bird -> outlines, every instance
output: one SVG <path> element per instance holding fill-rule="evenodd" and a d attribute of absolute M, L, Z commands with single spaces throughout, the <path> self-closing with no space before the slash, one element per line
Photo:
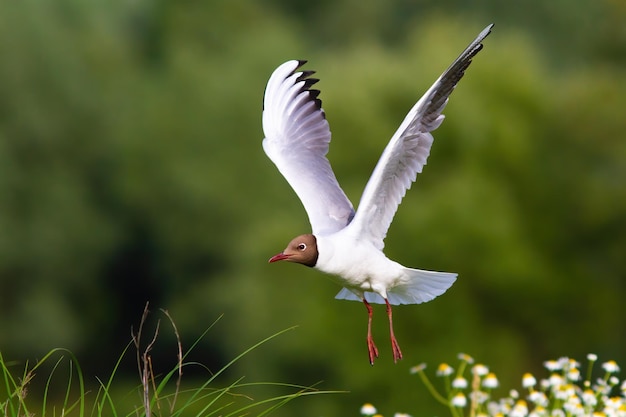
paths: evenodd
<path fill-rule="evenodd" d="M 329 125 L 319 97 L 320 91 L 312 87 L 320 80 L 312 77 L 315 71 L 301 69 L 307 60 L 290 60 L 277 67 L 270 76 L 264 93 L 262 120 L 264 136 L 262 143 L 264 151 L 298 196 L 308 216 L 312 232 L 299 235 L 291 240 L 283 251 L 270 258 L 269 262 L 285 261 L 297 263 L 316 269 L 328 274 L 343 287 L 335 298 L 363 302 L 368 312 L 367 344 L 370 365 L 380 356 L 372 334 L 373 304 L 385 304 L 394 363 L 401 359 L 403 355 L 393 330 L 392 305 L 425 303 L 444 293 L 457 280 L 457 274 L 408 268 L 388 258 L 383 252 L 385 236 L 402 199 L 425 165 L 434 139 L 431 133 L 440 126 L 444 118 L 442 112 L 453 90 L 478 52 L 482 49 L 482 43 L 492 30 L 493 24 L 489 24 L 443 73 L 410 110 L 385 148 L 366 185 L 356 211 L 339 184 L 327 158 L 331 136 Z"/>

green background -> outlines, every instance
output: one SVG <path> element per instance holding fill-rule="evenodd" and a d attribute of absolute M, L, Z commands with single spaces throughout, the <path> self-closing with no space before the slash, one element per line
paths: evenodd
<path fill-rule="evenodd" d="M 185 349 L 223 313 L 191 357 L 216 370 L 253 343 L 290 326 L 299 326 L 244 357 L 225 378 L 292 383 L 351 391 L 340 395 L 316 396 L 291 403 L 275 415 L 355 416 L 363 402 L 372 402 L 387 416 L 399 410 L 416 416 L 443 413 L 408 368 L 425 361 L 431 374 L 442 360 L 454 364 L 457 352 L 465 352 L 490 365 L 506 388 L 518 388 L 524 371 L 540 372 L 542 360 L 567 355 L 582 360 L 588 352 L 626 364 L 625 296 L 626 250 L 626 3 L 620 0 L 436 1 L 139 0 L 49 1 L 0 1 L 0 349 L 8 359 L 33 360 L 54 347 L 70 348 L 79 358 L 91 383 L 108 375 L 125 346 L 146 302 L 169 311 L 177 324 Z M 459 273 L 459 280 L 444 296 L 424 305 L 395 307 L 394 323 L 405 360 L 393 365 L 383 306 L 375 307 L 374 332 L 382 357 L 370 368 L 365 344 L 366 310 L 360 303 L 333 300 L 339 288 L 319 272 L 293 264 L 266 264 L 294 235 L 309 231 L 306 215 L 294 193 L 262 151 L 261 109 L 264 86 L 274 68 L 288 59 L 309 59 L 306 69 L 315 69 L 334 139 L 329 156 L 340 183 L 355 205 L 380 153 L 410 107 L 474 37 L 492 21 L 496 26 L 446 106 L 444 123 L 437 131 L 428 165 L 402 203 L 386 238 L 386 255 L 408 266 Z M 162 326 L 163 347 L 154 348 L 155 362 L 167 370 L 176 360 L 172 334 Z M 138 384 L 132 354 L 120 375 Z"/>

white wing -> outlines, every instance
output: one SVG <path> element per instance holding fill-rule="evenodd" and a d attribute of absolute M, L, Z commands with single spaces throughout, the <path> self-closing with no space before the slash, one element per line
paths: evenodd
<path fill-rule="evenodd" d="M 367 239 L 380 249 L 384 246 L 383 241 L 400 202 L 426 163 L 433 140 L 431 133 L 442 123 L 444 117 L 441 113 L 445 106 L 451 93 L 476 54 L 482 49 L 482 41 L 490 32 L 493 25 L 489 25 L 478 36 L 439 78 L 409 112 L 385 149 L 366 186 L 353 221 L 350 225 L 354 232 Z"/>
<path fill-rule="evenodd" d="M 329 234 L 344 228 L 354 217 L 354 208 L 338 183 L 326 155 L 328 151 L 331 134 L 320 101 L 317 97 L 320 91 L 309 88 L 319 80 L 309 77 L 315 72 L 311 71 L 295 72 L 305 61 L 292 60 L 280 65 L 273 73 L 268 82 L 264 95 L 263 127 L 265 136 L 263 147 L 266 154 L 271 159 L 299 197 L 308 215 L 313 234 L 320 235 Z"/>

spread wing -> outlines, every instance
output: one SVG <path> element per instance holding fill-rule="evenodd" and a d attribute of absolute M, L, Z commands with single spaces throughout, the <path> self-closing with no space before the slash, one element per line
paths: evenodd
<path fill-rule="evenodd" d="M 353 206 L 339 185 L 326 156 L 328 152 L 331 134 L 319 97 L 319 91 L 310 88 L 319 80 L 309 77 L 315 72 L 311 71 L 296 72 L 306 61 L 291 60 L 281 65 L 274 71 L 269 80 L 265 91 L 263 117 L 263 128 L 265 136 L 263 143 L 264 150 L 299 197 L 308 215 L 313 234 L 320 235 L 329 234 L 344 228 L 352 219 L 354 215 Z"/>
<path fill-rule="evenodd" d="M 353 221 L 350 226 L 365 239 L 369 239 L 377 248 L 382 249 L 384 245 L 383 241 L 399 204 L 410 186 L 415 181 L 417 174 L 421 173 L 429 155 L 433 137 L 430 132 L 436 129 L 442 122 L 445 116 L 441 114 L 447 102 L 448 98 L 470 64 L 473 58 L 482 48 L 481 42 L 490 32 L 493 25 L 488 25 L 439 78 L 409 112 L 385 149 L 366 186 Z"/>

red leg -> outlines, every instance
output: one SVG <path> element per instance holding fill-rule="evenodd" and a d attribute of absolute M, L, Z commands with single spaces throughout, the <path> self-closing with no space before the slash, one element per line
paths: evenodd
<path fill-rule="evenodd" d="M 373 340 L 371 328 L 372 320 L 373 313 L 372 308 L 365 298 L 363 298 L 363 302 L 367 308 L 368 314 L 368 323 L 367 342 L 369 358 L 370 364 L 373 365 L 376 358 L 378 358 L 378 350 Z"/>
<path fill-rule="evenodd" d="M 402 358 L 402 353 L 399 346 L 394 334 L 392 319 L 392 308 L 388 300 L 386 298 L 385 300 L 387 308 L 387 313 L 389 321 L 390 335 L 393 352 L 394 362 L 396 362 Z"/>

